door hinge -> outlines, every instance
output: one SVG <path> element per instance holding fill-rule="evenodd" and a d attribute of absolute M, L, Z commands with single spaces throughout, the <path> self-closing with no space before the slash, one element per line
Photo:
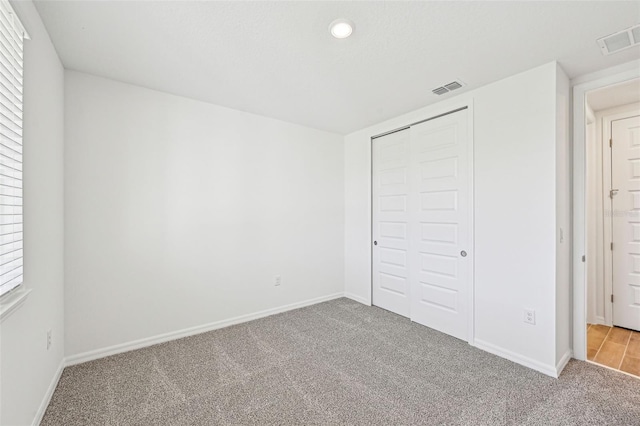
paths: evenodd
<path fill-rule="evenodd" d="M 615 243 L 611 242 L 610 247 L 610 248 L 613 252 L 614 248 L 614 244 Z"/>
<path fill-rule="evenodd" d="M 582 261 L 583 263 L 586 262 L 586 257 L 584 254 L 582 257 Z"/>
<path fill-rule="evenodd" d="M 612 138 L 610 138 L 609 142 L 609 146 L 612 147 Z"/>
<path fill-rule="evenodd" d="M 614 296 L 615 295 L 611 294 L 611 298 L 609 299 L 611 299 L 611 303 L 615 302 L 614 301 Z"/>

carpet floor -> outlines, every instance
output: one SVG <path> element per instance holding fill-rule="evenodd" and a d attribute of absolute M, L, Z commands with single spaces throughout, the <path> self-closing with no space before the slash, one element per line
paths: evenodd
<path fill-rule="evenodd" d="M 66 368 L 44 417 L 42 425 L 328 425 L 348 424 L 363 425 L 640 425 L 640 380 L 584 362 L 571 361 L 559 379 L 554 379 L 472 347 L 466 343 L 378 308 L 365 306 L 347 299 L 338 299 L 316 305 L 238 325 Z"/>

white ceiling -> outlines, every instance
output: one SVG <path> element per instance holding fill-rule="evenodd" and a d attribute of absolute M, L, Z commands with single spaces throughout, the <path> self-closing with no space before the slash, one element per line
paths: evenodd
<path fill-rule="evenodd" d="M 587 102 L 594 112 L 612 108 L 619 106 L 640 102 L 640 79 L 635 79 L 625 83 L 619 84 L 592 92 L 587 95 Z"/>
<path fill-rule="evenodd" d="M 572 77 L 640 58 L 640 48 L 634 48 L 609 56 L 602 56 L 596 39 L 640 22 L 640 2 L 582 1 L 558 2 L 386 2 L 176 1 L 70 1 L 49 0 L 35 2 L 65 67 L 241 110 L 329 131 L 345 134 L 451 96 L 435 96 L 429 90 L 458 78 L 469 84 L 455 93 L 472 89 L 556 59 Z M 338 17 L 350 19 L 357 25 L 353 36 L 344 40 L 333 39 L 328 32 L 328 24 Z"/>

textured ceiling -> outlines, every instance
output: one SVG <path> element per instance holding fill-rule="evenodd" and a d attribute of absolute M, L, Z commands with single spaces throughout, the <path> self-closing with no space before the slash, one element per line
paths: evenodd
<path fill-rule="evenodd" d="M 469 85 L 455 93 L 475 88 L 555 59 L 573 77 L 639 58 L 640 48 L 634 48 L 606 57 L 601 55 L 595 39 L 640 22 L 640 2 L 479 2 L 319 2 L 119 1 L 36 1 L 36 5 L 64 64 L 68 68 L 312 127 L 345 134 L 453 95 L 435 96 L 429 90 L 457 78 Z M 340 16 L 354 21 L 357 31 L 346 40 L 333 39 L 328 32 L 328 24 Z"/>

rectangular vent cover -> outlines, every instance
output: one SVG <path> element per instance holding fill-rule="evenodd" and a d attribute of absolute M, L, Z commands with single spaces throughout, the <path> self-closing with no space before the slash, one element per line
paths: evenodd
<path fill-rule="evenodd" d="M 456 90 L 464 86 L 464 83 L 459 80 L 454 80 L 456 81 L 451 82 L 440 87 L 438 87 L 432 90 L 433 93 L 437 95 L 442 95 L 454 90 Z"/>
<path fill-rule="evenodd" d="M 448 84 L 444 86 L 444 87 L 450 91 L 452 91 L 461 88 L 462 86 L 459 82 L 455 81 L 453 82 Z"/>
<path fill-rule="evenodd" d="M 597 41 L 603 55 L 609 55 L 624 50 L 640 43 L 640 24 L 599 39 Z"/>

